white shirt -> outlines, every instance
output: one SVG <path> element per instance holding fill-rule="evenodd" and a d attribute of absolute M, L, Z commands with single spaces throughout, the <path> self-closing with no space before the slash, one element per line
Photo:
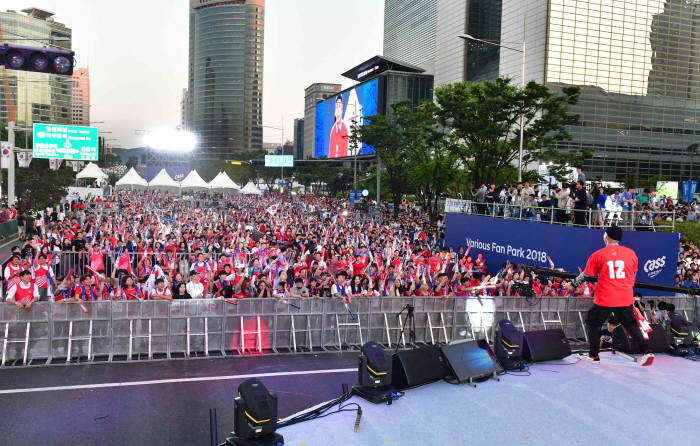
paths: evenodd
<path fill-rule="evenodd" d="M 25 286 L 23 282 L 19 282 L 18 284 L 12 287 L 7 291 L 7 295 L 6 300 L 9 302 L 14 302 L 14 298 L 18 286 L 22 287 L 22 289 L 26 290 L 33 286 L 33 296 L 35 299 L 39 299 L 38 287 L 36 287 L 34 283 L 30 283 Z"/>
<path fill-rule="evenodd" d="M 152 300 L 154 296 L 161 297 L 165 296 L 167 297 L 171 296 L 171 289 L 166 286 L 163 291 L 164 292 L 159 292 L 157 288 L 153 288 L 150 292 L 149 297 Z"/>
<path fill-rule="evenodd" d="M 197 283 L 191 281 L 187 283 L 186 288 L 187 293 L 194 299 L 197 298 L 203 298 L 204 287 L 202 283 L 201 282 Z"/>
<path fill-rule="evenodd" d="M 350 287 L 346 282 L 344 285 L 340 286 L 337 284 L 333 284 L 331 288 L 331 292 L 333 296 L 339 296 L 343 297 L 347 296 L 350 291 Z M 343 292 L 343 288 L 344 290 L 344 295 Z"/>

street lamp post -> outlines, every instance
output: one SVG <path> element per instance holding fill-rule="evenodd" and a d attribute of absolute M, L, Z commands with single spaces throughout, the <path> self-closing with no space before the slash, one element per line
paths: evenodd
<path fill-rule="evenodd" d="M 523 27 L 523 34 L 522 49 L 515 48 L 504 45 L 498 42 L 491 41 L 477 38 L 467 34 L 460 35 L 459 37 L 465 40 L 471 40 L 492 45 L 522 53 L 521 80 L 521 87 L 524 91 L 525 83 L 526 51 L 525 28 L 525 24 Z M 524 139 L 524 108 L 520 118 L 520 135 L 519 146 L 518 169 L 518 181 L 522 182 L 523 153 Z"/>

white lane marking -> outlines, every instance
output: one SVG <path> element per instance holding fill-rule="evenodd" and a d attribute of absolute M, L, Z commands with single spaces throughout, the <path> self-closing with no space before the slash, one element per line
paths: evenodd
<path fill-rule="evenodd" d="M 254 374 L 217 376 L 182 378 L 142 381 L 122 382 L 102 383 L 78 385 L 61 386 L 13 389 L 0 390 L 0 395 L 5 394 L 10 394 L 67 390 L 96 389 L 100 388 L 121 387 L 175 383 L 190 382 L 196 382 L 258 378 L 282 376 L 307 375 L 315 374 L 357 372 L 357 367 L 353 368 L 314 370 Z"/>

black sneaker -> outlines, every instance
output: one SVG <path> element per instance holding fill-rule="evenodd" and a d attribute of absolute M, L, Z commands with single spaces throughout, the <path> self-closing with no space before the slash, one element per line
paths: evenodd
<path fill-rule="evenodd" d="M 600 363 L 600 357 L 596 355 L 597 356 L 592 356 L 588 354 L 583 353 L 579 353 L 579 358 L 585 360 L 598 363 L 599 361 Z"/>

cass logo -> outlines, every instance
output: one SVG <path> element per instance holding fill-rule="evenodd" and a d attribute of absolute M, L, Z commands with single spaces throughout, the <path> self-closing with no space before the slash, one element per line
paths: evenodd
<path fill-rule="evenodd" d="M 666 263 L 666 256 L 658 258 L 649 260 L 645 262 L 643 268 L 650 278 L 656 277 L 663 269 Z"/>

